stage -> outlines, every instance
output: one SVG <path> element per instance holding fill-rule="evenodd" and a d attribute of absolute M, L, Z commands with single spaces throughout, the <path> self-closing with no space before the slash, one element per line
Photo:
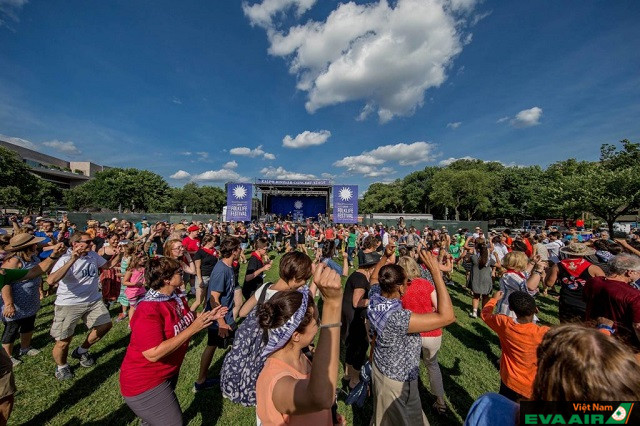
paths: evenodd
<path fill-rule="evenodd" d="M 254 185 L 258 197 L 262 203 L 263 214 L 275 215 L 284 218 L 288 217 L 295 221 L 303 221 L 308 218 L 317 218 L 319 214 L 326 216 L 329 211 L 332 189 L 332 183 L 329 179 L 301 180 L 288 180 L 256 179 Z"/>

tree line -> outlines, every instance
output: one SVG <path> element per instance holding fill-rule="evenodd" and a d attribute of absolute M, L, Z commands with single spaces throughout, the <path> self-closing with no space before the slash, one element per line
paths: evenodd
<path fill-rule="evenodd" d="M 210 186 L 200 186 L 193 182 L 185 184 L 182 188 L 171 187 L 162 176 L 149 171 L 132 168 L 112 168 L 96 173 L 95 178 L 71 189 L 63 189 L 31 173 L 28 165 L 13 151 L 0 147 L 0 206 L 24 209 L 28 214 L 62 207 L 71 211 L 84 211 L 106 209 L 114 211 L 150 212 L 222 213 L 222 207 L 226 204 L 226 194 L 222 188 Z"/>
<path fill-rule="evenodd" d="M 434 217 L 461 220 L 483 220 L 503 218 L 516 223 L 524 219 L 560 218 L 573 221 L 584 213 L 590 213 L 606 222 L 611 230 L 618 216 L 636 213 L 640 207 L 640 144 L 624 139 L 619 145 L 607 144 L 601 145 L 599 161 L 580 161 L 573 159 L 556 162 L 544 169 L 539 166 L 506 166 L 498 162 L 486 162 L 479 160 L 458 160 L 446 166 L 429 166 L 390 183 L 372 183 L 359 203 L 360 213 L 432 213 Z M 226 195 L 222 188 L 188 183 L 181 188 L 173 188 L 159 175 L 149 171 L 132 168 L 113 168 L 97 173 L 95 178 L 70 190 L 64 190 L 30 173 L 29 168 L 14 152 L 0 147 L 0 205 L 4 207 L 19 207 L 32 212 L 63 206 L 72 211 L 103 209 L 140 212 L 220 213 L 226 202 Z"/>
<path fill-rule="evenodd" d="M 500 218 L 509 219 L 515 224 L 524 219 L 558 218 L 565 220 L 575 220 L 587 212 L 606 222 L 611 230 L 618 216 L 637 213 L 640 206 L 640 144 L 624 139 L 618 145 L 602 144 L 598 161 L 580 161 L 573 159 L 556 162 L 544 169 L 539 166 L 506 166 L 498 162 L 486 162 L 479 160 L 458 160 L 446 166 L 429 166 L 389 183 L 374 183 L 369 187 L 359 205 L 360 213 L 431 213 L 436 218 L 445 218 L 459 220 L 484 220 Z"/>

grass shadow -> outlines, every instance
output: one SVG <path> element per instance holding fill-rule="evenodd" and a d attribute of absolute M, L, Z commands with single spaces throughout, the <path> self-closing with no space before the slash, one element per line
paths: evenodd
<path fill-rule="evenodd" d="M 82 377 L 75 379 L 73 386 L 60 394 L 57 400 L 50 405 L 46 410 L 42 411 L 32 418 L 24 423 L 26 425 L 40 425 L 45 424 L 59 414 L 93 393 L 103 384 L 105 377 L 109 377 L 113 372 L 118 370 L 122 362 L 124 356 L 124 352 L 117 353 L 118 349 L 122 348 L 127 346 L 129 340 L 127 335 L 106 346 L 95 354 L 97 357 L 104 353 L 116 352 L 109 360 L 103 363 L 99 363 L 91 369 L 91 371 Z"/>
<path fill-rule="evenodd" d="M 219 386 L 212 389 L 196 393 L 194 398 L 190 405 L 183 412 L 183 418 L 184 424 L 188 424 L 200 413 L 201 419 L 202 424 L 216 424 L 222 414 L 223 404 L 223 397 Z M 220 356 L 213 366 L 209 368 L 209 373 L 208 377 L 212 377 L 219 374 L 226 354 Z"/>

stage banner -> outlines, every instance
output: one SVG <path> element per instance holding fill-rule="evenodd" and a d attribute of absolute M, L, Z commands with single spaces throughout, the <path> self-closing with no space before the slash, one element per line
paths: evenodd
<path fill-rule="evenodd" d="M 341 223 L 354 224 L 358 222 L 358 185 L 337 185 L 333 187 L 333 223 Z"/>
<path fill-rule="evenodd" d="M 251 221 L 252 201 L 252 184 L 248 183 L 229 183 L 227 186 L 227 198 L 226 221 Z"/>

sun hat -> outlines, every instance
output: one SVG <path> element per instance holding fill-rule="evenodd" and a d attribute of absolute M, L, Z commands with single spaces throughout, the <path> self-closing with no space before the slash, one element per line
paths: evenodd
<path fill-rule="evenodd" d="M 586 256 L 591 255 L 596 253 L 596 250 L 590 247 L 583 243 L 573 242 L 564 247 L 560 248 L 560 252 L 572 256 Z"/>
<path fill-rule="evenodd" d="M 10 251 L 18 251 L 30 246 L 46 240 L 42 237 L 37 237 L 31 234 L 27 233 L 21 233 L 11 238 L 9 244 L 5 246 L 5 250 Z"/>
<path fill-rule="evenodd" d="M 367 267 L 372 266 L 377 264 L 381 258 L 381 254 L 377 252 L 370 252 L 368 253 L 363 253 L 363 262 L 359 264 L 359 267 Z"/>
<path fill-rule="evenodd" d="M 114 217 L 110 220 L 113 222 L 117 222 L 119 220 L 115 217 Z"/>
<path fill-rule="evenodd" d="M 174 230 L 179 230 L 177 231 L 184 230 L 186 229 L 186 226 L 184 224 L 180 223 L 176 225 L 175 224 Z"/>
<path fill-rule="evenodd" d="M 187 228 L 188 233 L 189 232 L 199 231 L 197 230 L 199 230 L 199 226 L 197 225 L 192 225 Z"/>

